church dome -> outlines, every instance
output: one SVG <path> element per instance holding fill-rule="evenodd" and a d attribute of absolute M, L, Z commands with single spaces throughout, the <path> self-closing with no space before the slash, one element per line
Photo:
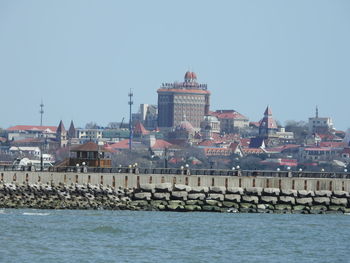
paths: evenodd
<path fill-rule="evenodd" d="M 185 74 L 185 78 L 184 76 L 185 81 L 188 81 L 192 79 L 192 73 L 189 71 L 188 70 Z"/>
<path fill-rule="evenodd" d="M 188 132 L 191 133 L 195 132 L 195 130 L 191 123 L 187 121 L 182 121 L 176 128 L 176 130 L 183 130 Z"/>
<path fill-rule="evenodd" d="M 188 71 L 185 73 L 185 78 L 184 76 L 185 82 L 191 82 L 197 80 L 197 76 L 196 73 Z"/>

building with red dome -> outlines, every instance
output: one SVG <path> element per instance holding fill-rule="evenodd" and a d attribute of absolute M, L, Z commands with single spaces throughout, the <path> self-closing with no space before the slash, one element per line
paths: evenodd
<path fill-rule="evenodd" d="M 197 76 L 195 72 L 186 71 L 184 78 L 184 82 L 163 83 L 160 89 L 157 90 L 158 96 L 158 126 L 161 128 L 174 128 L 180 124 L 183 120 L 183 117 L 186 116 L 186 120 L 196 129 L 200 129 L 200 124 L 203 120 L 205 115 L 208 115 L 210 103 L 210 93 L 207 89 L 207 84 L 201 84 L 197 82 Z"/>

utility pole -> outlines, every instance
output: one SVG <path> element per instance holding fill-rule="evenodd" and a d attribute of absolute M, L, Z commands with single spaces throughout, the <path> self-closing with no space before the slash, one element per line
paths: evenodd
<path fill-rule="evenodd" d="M 133 98 L 133 94 L 131 90 L 131 88 L 129 94 L 128 92 L 129 100 L 128 104 L 129 106 L 129 150 L 133 149 L 132 148 L 132 139 L 133 135 L 132 128 L 132 107 L 133 103 L 132 98 Z"/>
<path fill-rule="evenodd" d="M 43 102 L 41 99 L 40 110 L 39 112 L 41 116 L 40 121 L 40 126 L 42 126 L 42 122 L 43 118 L 44 110 L 43 111 L 44 106 Z"/>

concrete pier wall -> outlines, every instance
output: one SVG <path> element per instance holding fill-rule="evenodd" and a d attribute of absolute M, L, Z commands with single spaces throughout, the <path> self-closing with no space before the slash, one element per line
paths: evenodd
<path fill-rule="evenodd" d="M 216 186 L 248 188 L 249 187 L 278 188 L 282 190 L 304 190 L 317 191 L 321 190 L 338 191 L 343 191 L 350 192 L 350 179 L 342 178 L 331 178 L 275 177 L 243 176 L 221 176 L 199 175 L 180 175 L 158 174 L 111 173 L 74 173 L 44 172 L 2 171 L 0 174 L 0 182 L 6 183 L 25 184 L 63 184 L 67 185 L 74 184 L 85 184 L 100 185 L 115 188 L 121 187 L 126 188 L 138 188 L 142 184 L 158 184 L 162 183 L 181 184 L 193 187 L 202 186 L 209 187 Z"/>

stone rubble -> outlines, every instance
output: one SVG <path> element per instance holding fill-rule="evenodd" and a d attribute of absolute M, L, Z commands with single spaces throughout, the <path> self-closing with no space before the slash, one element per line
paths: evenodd
<path fill-rule="evenodd" d="M 315 214 L 342 213 L 350 213 L 350 196 L 348 192 L 340 191 L 332 191 L 281 190 L 277 188 L 266 188 L 250 187 L 245 189 L 237 187 L 192 187 L 185 185 L 165 183 L 159 184 L 145 184 L 136 189 L 107 187 L 102 185 L 78 184 L 65 185 L 35 184 L 13 184 L 0 182 L 0 208 L 67 209 L 95 209 L 128 210 L 167 211 L 187 211 L 268 213 L 292 213 Z"/>

